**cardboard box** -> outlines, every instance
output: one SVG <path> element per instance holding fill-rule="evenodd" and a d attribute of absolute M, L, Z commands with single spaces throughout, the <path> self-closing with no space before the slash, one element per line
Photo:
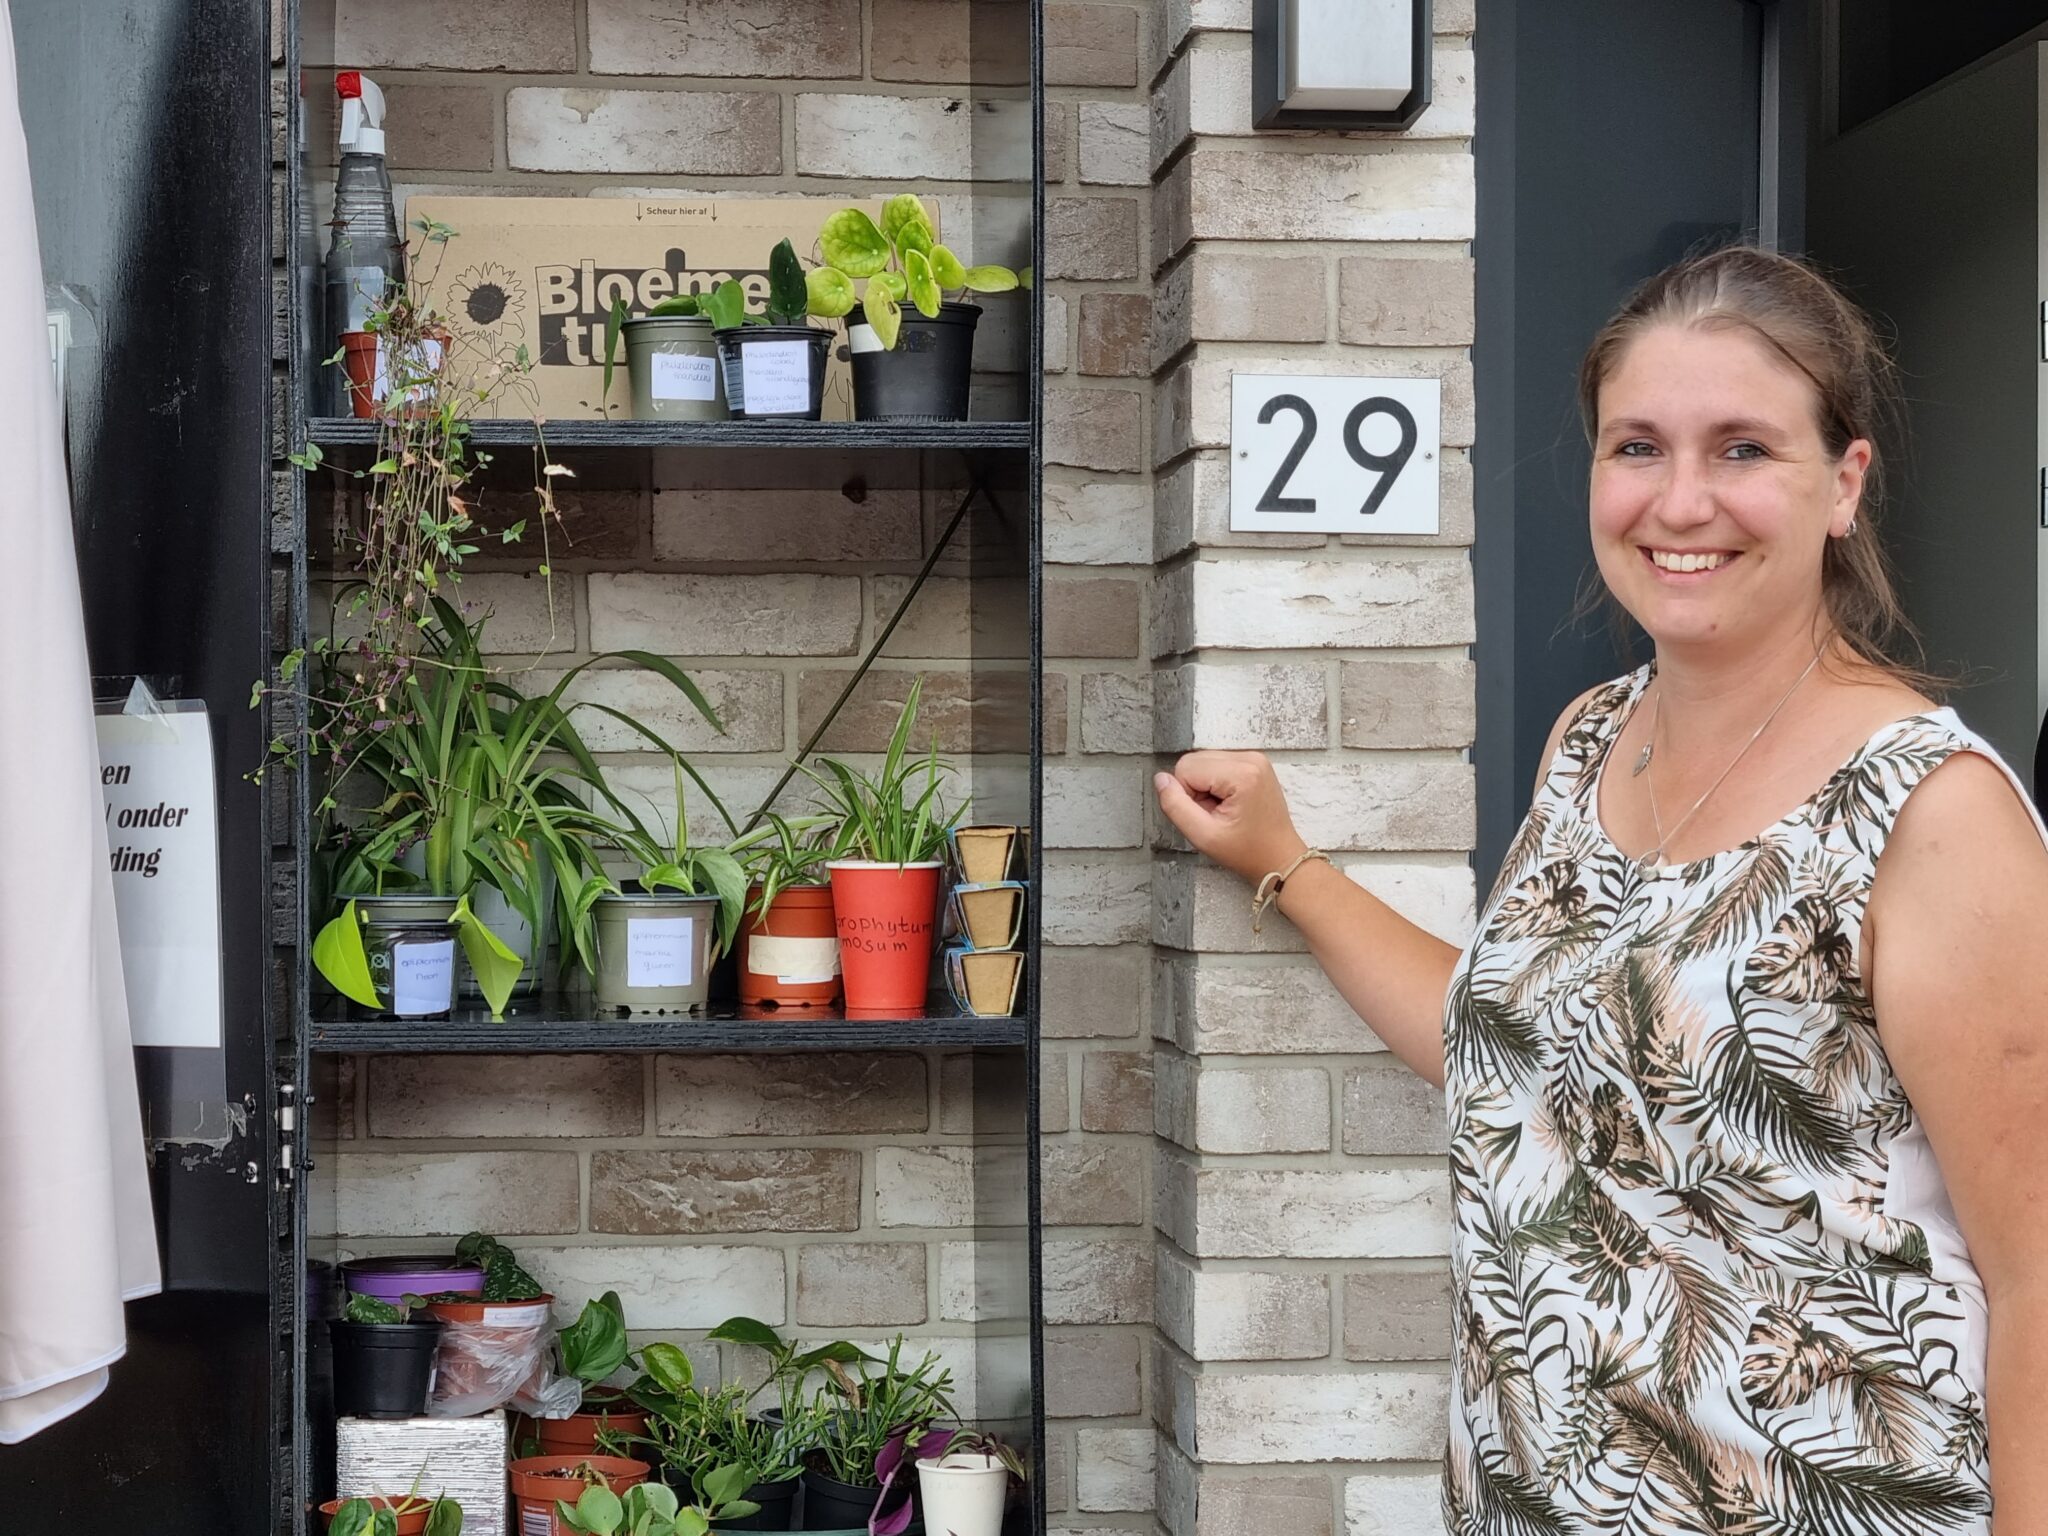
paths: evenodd
<path fill-rule="evenodd" d="M 808 263 L 823 220 L 843 206 L 861 206 L 879 219 L 883 202 L 817 198 L 664 200 L 422 196 L 408 199 L 405 224 L 417 243 L 416 221 L 430 220 L 455 231 L 444 246 L 428 246 L 415 271 L 455 334 L 453 369 L 459 379 L 526 345 L 532 362 L 531 391 L 507 388 L 477 410 L 480 416 L 588 419 L 606 415 L 601 398 L 604 330 L 614 295 L 638 315 L 672 293 L 703 293 L 729 277 L 741 281 L 757 314 L 765 302 L 769 256 L 776 243 L 787 236 Z M 823 415 L 842 421 L 851 417 L 850 368 L 835 346 Z M 630 417 L 630 395 L 622 343 L 617 357 L 609 399 L 613 417 Z"/>

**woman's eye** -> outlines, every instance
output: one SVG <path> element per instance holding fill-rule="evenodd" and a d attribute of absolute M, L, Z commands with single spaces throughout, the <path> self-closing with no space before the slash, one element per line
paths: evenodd
<path fill-rule="evenodd" d="M 1751 442 L 1743 442 L 1732 445 L 1727 452 L 1727 456 L 1740 460 L 1747 460 L 1767 457 L 1767 452 L 1761 445 Z"/>
<path fill-rule="evenodd" d="M 1617 457 L 1647 457 L 1655 452 L 1654 445 L 1644 440 L 1632 440 L 1621 444 L 1614 450 Z"/>

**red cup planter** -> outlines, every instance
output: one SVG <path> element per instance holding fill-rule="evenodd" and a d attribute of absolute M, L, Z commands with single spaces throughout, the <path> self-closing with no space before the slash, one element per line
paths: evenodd
<path fill-rule="evenodd" d="M 921 1016 L 926 1005 L 937 920 L 940 864 L 935 861 L 903 865 L 847 860 L 830 863 L 832 897 L 844 977 L 846 1010 L 849 1015 L 888 1013 Z"/>
<path fill-rule="evenodd" d="M 422 1536 L 432 1508 L 431 1501 L 423 1498 L 398 1501 L 379 1496 L 368 1498 L 367 1502 L 375 1509 L 394 1511 L 397 1536 Z M 320 1505 L 319 1510 L 325 1524 L 330 1525 L 347 1499 L 334 1499 Z M 401 1504 L 417 1507 L 400 1508 Z"/>
<path fill-rule="evenodd" d="M 738 939 L 740 1001 L 744 1004 L 792 1007 L 828 1006 L 838 999 L 842 989 L 840 956 L 832 887 L 797 885 L 782 889 L 764 914 L 748 916 Z M 750 914 L 762 890 L 756 885 L 748 894 Z"/>
<path fill-rule="evenodd" d="M 581 1474 L 586 1470 L 596 1474 L 612 1492 L 619 1493 L 646 1480 L 652 1471 L 648 1464 L 630 1459 L 597 1455 L 550 1455 L 514 1460 L 507 1466 L 511 1489 L 517 1508 L 516 1530 L 523 1536 L 579 1536 L 573 1529 L 560 1522 L 554 1510 L 558 1500 L 574 1506 L 590 1482 Z"/>

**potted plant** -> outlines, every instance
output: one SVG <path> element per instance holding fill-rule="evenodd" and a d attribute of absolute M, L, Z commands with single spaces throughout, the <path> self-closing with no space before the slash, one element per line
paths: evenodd
<path fill-rule="evenodd" d="M 487 1234 L 469 1233 L 457 1244 L 457 1259 L 484 1267 L 485 1276 L 480 1296 L 429 1296 L 426 1309 L 446 1325 L 437 1357 L 432 1401 L 438 1413 L 461 1417 L 503 1405 L 530 1382 L 545 1376 L 550 1359 L 547 1343 L 553 1299 L 519 1263 L 512 1251 Z"/>
<path fill-rule="evenodd" d="M 809 1457 L 803 1477 L 805 1530 L 841 1530 L 864 1526 L 877 1514 L 886 1480 L 895 1467 L 884 1461 L 893 1441 L 900 1459 L 904 1442 L 917 1439 L 941 1418 L 951 1417 L 951 1376 L 935 1355 L 926 1354 L 913 1369 L 900 1364 L 904 1341 L 899 1335 L 877 1373 L 860 1363 L 850 1366 L 829 1360 L 824 1367 L 831 1381 L 824 1392 L 830 1409 L 827 1431 Z"/>
<path fill-rule="evenodd" d="M 837 827 L 829 816 L 785 818 L 770 811 L 744 856 L 751 881 L 746 912 L 738 940 L 739 996 L 742 1004 L 799 1007 L 826 1006 L 838 1001 L 841 991 L 839 951 L 827 865 L 833 854 L 832 837 Z"/>
<path fill-rule="evenodd" d="M 974 337 L 982 309 L 964 299 L 967 293 L 1003 293 L 1020 287 L 1019 273 L 996 265 L 969 267 L 937 240 L 930 215 L 917 195 L 905 193 L 888 199 L 879 225 L 860 208 L 846 208 L 826 219 L 818 242 L 825 266 L 809 275 L 814 288 L 836 299 L 844 296 L 856 420 L 928 422 L 968 420 Z M 851 303 L 855 279 L 867 282 L 860 303 Z M 906 299 L 914 313 L 903 313 Z"/>
<path fill-rule="evenodd" d="M 707 1474 L 706 1483 L 710 1491 L 698 1505 L 684 1506 L 673 1489 L 661 1484 L 641 1483 L 630 1487 L 622 1497 L 599 1485 L 585 1488 L 573 1506 L 560 1500 L 553 1514 L 558 1524 L 584 1536 L 705 1536 L 720 1517 L 744 1509 L 746 1501 L 733 1497 L 730 1491 L 742 1474 L 740 1468 L 724 1467 Z"/>
<path fill-rule="evenodd" d="M 756 1390 L 738 1382 L 708 1393 L 695 1387 L 688 1357 L 673 1345 L 649 1345 L 643 1378 L 634 1397 L 650 1410 L 650 1434 L 639 1442 L 660 1459 L 663 1481 L 707 1506 L 721 1506 L 714 1523 L 730 1529 L 789 1531 L 804 1454 L 822 1428 L 822 1417 L 814 1412 L 760 1418 L 749 1413 L 748 1404 Z M 746 1508 L 732 1507 L 707 1480 L 714 1475 L 738 1474 L 730 1490 Z"/>
<path fill-rule="evenodd" d="M 737 281 L 727 280 L 697 300 L 701 312 L 710 317 L 724 372 L 725 391 L 732 414 L 741 419 L 812 421 L 821 419 L 832 332 L 810 326 L 807 317 L 838 318 L 851 309 L 852 297 L 815 272 L 807 275 L 790 241 L 785 238 L 772 251 L 764 315 L 747 314 L 745 293 Z"/>
<path fill-rule="evenodd" d="M 1005 1506 L 1013 1493 L 1029 1485 L 1029 1471 L 1016 1451 L 994 1435 L 972 1430 L 932 1430 L 909 1446 L 895 1440 L 897 1456 L 884 1470 L 885 1489 L 907 1459 L 916 1466 L 918 1499 L 927 1532 L 956 1536 L 1000 1536 Z M 879 1511 L 871 1527 L 872 1536 L 898 1536 L 909 1524 L 910 1503 L 906 1497 L 898 1514 Z"/>
<path fill-rule="evenodd" d="M 574 1512 L 588 1491 L 601 1490 L 617 1497 L 646 1482 L 652 1470 L 647 1463 L 629 1458 L 603 1455 L 542 1456 L 517 1458 L 508 1463 L 508 1478 L 515 1503 L 519 1536 L 577 1536 L 581 1528 L 561 1516 L 564 1508 Z"/>
<path fill-rule="evenodd" d="M 713 322 L 696 295 L 673 295 L 654 304 L 642 317 L 628 317 L 623 300 L 617 300 L 607 326 L 605 390 L 607 399 L 615 338 L 623 338 L 627 359 L 632 417 L 637 420 L 723 421 L 730 415 Z"/>
<path fill-rule="evenodd" d="M 447 1498 L 426 1499 L 414 1492 L 399 1500 L 378 1496 L 332 1500 L 320 1506 L 329 1536 L 460 1536 L 464 1514 L 458 1502 Z"/>
<path fill-rule="evenodd" d="M 342 1317 L 328 1323 L 333 1352 L 335 1410 L 340 1416 L 380 1419 L 405 1419 L 423 1414 L 432 1384 L 442 1321 L 430 1315 L 414 1315 L 424 1305 L 417 1295 L 397 1301 L 348 1292 Z"/>
<path fill-rule="evenodd" d="M 605 1385 L 621 1368 L 633 1362 L 621 1300 L 614 1291 L 586 1303 L 576 1322 L 561 1331 L 557 1339 L 563 1374 L 585 1384 L 579 1410 L 565 1418 L 540 1418 L 533 1423 L 541 1455 L 586 1455 L 612 1444 L 608 1437 L 644 1437 L 648 1430 L 649 1414 L 631 1400 L 626 1391 Z"/>
<path fill-rule="evenodd" d="M 829 869 L 848 1014 L 922 1013 L 928 990 L 939 895 L 940 855 L 954 826 L 966 812 L 966 801 L 948 812 L 940 794 L 952 770 L 934 745 L 922 759 L 907 755 L 923 679 L 912 680 L 880 770 L 871 775 L 829 756 L 803 769 L 818 784 L 839 825 Z"/>

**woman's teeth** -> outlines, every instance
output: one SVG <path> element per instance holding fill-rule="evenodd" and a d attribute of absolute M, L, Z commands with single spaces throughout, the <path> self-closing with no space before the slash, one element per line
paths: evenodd
<path fill-rule="evenodd" d="M 1675 572 L 1685 573 L 1718 569 L 1734 557 L 1725 553 L 1683 553 L 1649 550 L 1649 557 L 1659 568 Z"/>

